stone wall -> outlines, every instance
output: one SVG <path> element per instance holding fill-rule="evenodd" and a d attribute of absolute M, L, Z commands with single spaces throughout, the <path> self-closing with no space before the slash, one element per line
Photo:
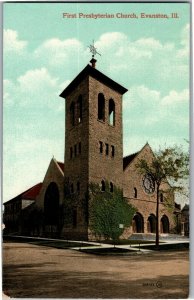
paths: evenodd
<path fill-rule="evenodd" d="M 124 171 L 123 186 L 124 197 L 126 197 L 131 204 L 137 208 L 137 212 L 141 214 L 144 220 L 144 233 L 148 233 L 148 219 L 151 214 L 156 215 L 156 187 L 154 192 L 150 194 L 146 193 L 143 187 L 143 175 L 138 171 L 137 164 L 139 159 L 144 159 L 150 162 L 153 156 L 153 152 L 147 143 L 141 151 L 140 151 L 126 168 Z M 165 197 L 172 206 L 173 209 L 174 205 L 174 198 L 171 192 L 169 192 L 169 185 L 167 184 L 161 186 L 161 190 L 167 192 L 163 192 L 164 198 L 163 202 L 160 201 L 159 208 L 159 221 L 163 215 L 167 215 L 169 222 L 169 227 L 170 231 L 173 231 L 175 224 L 173 213 L 169 211 L 165 205 Z M 125 236 L 129 236 L 132 232 L 132 227 L 125 230 Z M 134 197 L 134 187 L 137 191 L 137 198 Z"/>
<path fill-rule="evenodd" d="M 59 192 L 59 202 L 60 206 L 63 202 L 64 196 L 64 177 L 63 173 L 60 169 L 55 160 L 56 159 L 51 159 L 51 161 L 48 168 L 45 176 L 43 182 L 42 187 L 39 194 L 36 199 L 36 206 L 40 209 L 44 211 L 44 204 L 45 194 L 48 187 L 51 182 L 55 182 L 57 185 Z"/>
<path fill-rule="evenodd" d="M 73 183 L 74 190 L 73 194 L 77 199 L 76 210 L 77 208 L 77 226 L 73 228 L 69 223 L 64 229 L 64 234 L 67 236 L 77 237 L 86 236 L 88 231 L 87 224 L 87 217 L 83 208 L 85 197 L 89 183 L 94 182 L 100 184 L 102 180 L 110 182 L 122 188 L 123 176 L 123 168 L 122 121 L 122 98 L 120 94 L 88 75 L 66 98 L 66 122 L 65 145 L 65 182 L 68 182 L 70 191 Z M 98 120 L 98 93 L 103 93 L 105 100 L 105 122 Z M 113 99 L 115 104 L 115 126 L 108 124 L 108 107 L 109 99 Z M 82 97 L 82 118 L 81 123 L 76 116 L 78 108 L 77 104 L 80 94 Z M 71 117 L 71 107 L 73 102 L 75 105 L 75 122 L 72 126 Z M 104 145 L 103 154 L 99 150 L 99 141 L 102 141 Z M 109 155 L 105 155 L 105 144 L 109 144 Z M 76 187 L 77 182 L 80 182 L 80 190 L 77 194 Z M 111 154 L 111 146 L 114 146 L 114 158 Z M 81 142 L 81 153 L 78 153 L 78 146 Z M 77 155 L 75 156 L 74 146 L 77 145 Z M 71 158 L 71 146 L 73 154 Z"/>
<path fill-rule="evenodd" d="M 65 120 L 65 125 L 66 130 L 65 135 L 65 164 L 64 185 L 69 191 L 74 201 L 72 201 L 72 209 L 76 210 L 77 218 L 77 225 L 75 226 L 71 223 L 64 225 L 63 233 L 64 237 L 75 239 L 83 238 L 86 239 L 88 230 L 87 225 L 87 218 L 84 207 L 85 203 L 85 195 L 87 190 L 88 184 L 88 152 L 89 154 L 88 128 L 89 120 L 88 122 L 89 111 L 89 107 L 88 103 L 89 95 L 88 76 L 66 97 L 65 103 L 66 111 Z M 78 118 L 78 100 L 80 95 L 82 98 L 82 118 L 80 121 Z M 71 121 L 71 116 L 70 109 L 73 102 L 75 106 L 75 111 L 74 126 Z M 81 153 L 79 153 L 79 143 L 81 143 Z M 71 158 L 70 148 L 72 147 L 73 154 Z M 77 189 L 77 186 L 78 182 L 80 186 L 79 192 Z M 76 147 L 76 156 L 75 153 L 75 145 Z M 72 190 L 72 184 L 73 186 L 73 193 Z"/>
<path fill-rule="evenodd" d="M 118 187 L 122 188 L 123 182 L 123 145 L 122 138 L 123 140 L 122 131 L 122 95 L 102 83 L 91 77 L 89 77 L 89 182 L 95 182 L 100 184 L 102 180 L 106 180 L 109 182 L 111 182 Z M 99 92 L 103 94 L 105 99 L 105 122 L 98 120 L 98 96 Z M 113 98 L 115 105 L 115 126 L 110 125 L 108 121 L 109 110 L 109 100 Z M 99 141 L 103 141 L 103 153 L 100 153 L 99 146 Z M 109 144 L 109 154 L 106 156 L 105 149 L 105 144 Z M 114 146 L 115 152 L 114 157 L 112 157 L 111 152 L 111 146 Z"/>

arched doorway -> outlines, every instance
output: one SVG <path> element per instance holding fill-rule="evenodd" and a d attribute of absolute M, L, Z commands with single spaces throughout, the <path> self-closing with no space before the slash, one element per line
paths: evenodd
<path fill-rule="evenodd" d="M 155 233 L 156 231 L 156 218 L 154 214 L 152 214 L 148 217 L 147 224 L 147 232 L 150 233 Z"/>
<path fill-rule="evenodd" d="M 163 215 L 162 219 L 161 217 L 160 225 L 160 229 L 161 233 L 169 233 L 169 220 L 167 216 L 165 215 Z"/>
<path fill-rule="evenodd" d="M 53 225 L 57 226 L 58 225 L 59 217 L 59 192 L 57 184 L 55 182 L 51 182 L 47 188 L 44 199 L 44 209 L 45 225 Z"/>
<path fill-rule="evenodd" d="M 136 213 L 134 217 L 133 218 L 132 224 L 133 232 L 134 233 L 143 233 L 144 231 L 144 221 L 143 217 L 140 213 Z"/>

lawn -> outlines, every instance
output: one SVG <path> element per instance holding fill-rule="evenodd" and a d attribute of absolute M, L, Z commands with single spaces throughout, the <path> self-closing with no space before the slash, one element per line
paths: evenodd
<path fill-rule="evenodd" d="M 154 239 L 153 241 L 149 240 L 151 241 L 145 240 L 132 240 L 122 239 L 118 241 L 114 243 L 114 242 L 110 240 L 96 241 L 95 242 L 107 244 L 118 245 L 127 245 L 142 244 L 146 244 L 155 243 Z"/>
<path fill-rule="evenodd" d="M 120 255 L 136 253 L 138 251 L 133 251 L 126 249 L 118 248 L 114 247 L 108 248 L 102 247 L 104 248 L 83 249 L 85 248 L 79 250 L 82 252 L 84 252 L 89 254 L 104 255 Z"/>
<path fill-rule="evenodd" d="M 10 237 L 7 236 L 3 238 L 4 242 L 8 241 L 15 242 L 29 243 L 30 244 L 43 246 L 52 247 L 59 249 L 66 249 L 76 247 L 86 247 L 90 246 L 90 244 L 79 242 L 67 240 L 68 241 L 64 240 L 53 240 L 39 239 L 35 237 L 31 238 L 27 237 L 16 237 L 18 236 Z"/>
<path fill-rule="evenodd" d="M 141 248 L 150 250 L 154 250 L 158 251 L 157 250 L 161 251 L 172 250 L 172 251 L 177 250 L 175 251 L 180 250 L 188 250 L 189 248 L 189 243 L 179 243 L 173 244 L 167 243 L 169 244 L 165 243 L 167 244 L 160 244 L 159 247 L 156 247 L 156 245 L 142 245 Z"/>
<path fill-rule="evenodd" d="M 57 248 L 58 249 L 65 249 L 77 247 L 83 248 L 81 247 L 87 247 L 91 245 L 89 244 L 76 242 L 66 241 L 32 241 L 34 242 L 29 242 L 32 244 L 44 246 Z"/>

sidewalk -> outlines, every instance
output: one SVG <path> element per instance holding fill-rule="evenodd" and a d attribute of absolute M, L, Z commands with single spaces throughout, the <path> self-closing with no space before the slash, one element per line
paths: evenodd
<path fill-rule="evenodd" d="M 148 244 L 146 239 L 146 243 L 140 242 L 142 243 L 124 245 L 120 245 L 108 244 L 103 242 L 83 241 L 72 240 L 62 239 L 57 239 L 47 238 L 37 237 L 17 236 L 8 236 L 10 237 L 23 240 L 21 239 L 32 241 L 36 240 L 41 242 L 41 241 L 65 243 L 76 243 L 80 245 L 73 247 L 68 247 L 68 249 L 76 250 L 78 251 L 82 249 L 93 249 L 93 250 L 101 248 L 114 248 L 126 249 L 133 252 L 138 252 L 147 253 L 155 251 L 150 249 L 146 249 L 143 247 L 155 246 L 155 241 L 151 241 Z M 182 238 L 181 235 L 179 240 L 176 236 L 176 240 L 171 237 L 166 236 L 166 237 L 163 236 L 161 240 L 160 238 L 161 245 L 172 244 L 180 244 L 184 243 L 189 244 L 189 239 L 187 238 Z M 83 246 L 86 245 L 88 246 Z"/>

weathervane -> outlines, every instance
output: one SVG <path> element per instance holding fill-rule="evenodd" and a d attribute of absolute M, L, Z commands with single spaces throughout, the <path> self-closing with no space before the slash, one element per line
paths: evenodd
<path fill-rule="evenodd" d="M 92 57 L 93 57 L 97 54 L 101 56 L 101 54 L 97 52 L 97 50 L 95 49 L 97 49 L 94 45 L 94 39 L 93 41 L 93 45 L 88 46 L 88 49 L 89 47 L 91 54 L 92 52 Z"/>

